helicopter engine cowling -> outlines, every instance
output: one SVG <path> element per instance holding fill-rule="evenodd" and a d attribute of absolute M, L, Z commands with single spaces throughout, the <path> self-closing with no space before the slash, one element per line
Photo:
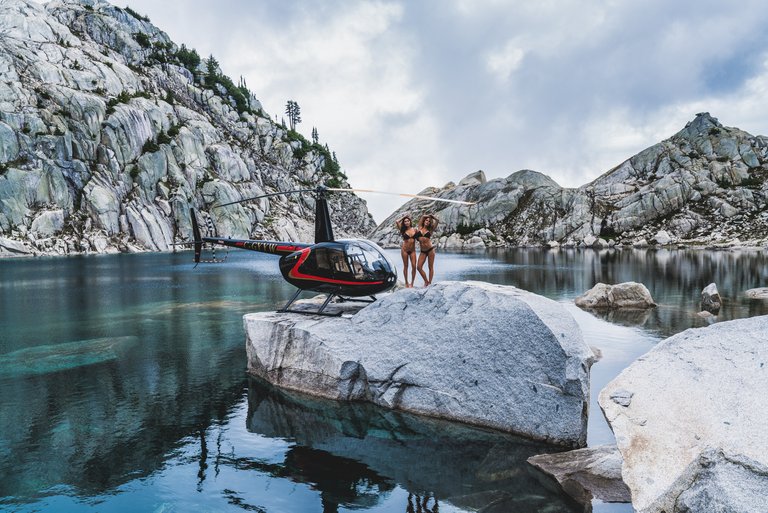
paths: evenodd
<path fill-rule="evenodd" d="M 281 257 L 279 264 L 281 272 L 286 280 L 300 289 L 352 297 L 368 296 L 389 290 L 396 284 L 397 278 L 395 267 L 386 257 L 380 247 L 370 241 L 362 240 L 339 240 L 316 244 Z"/>

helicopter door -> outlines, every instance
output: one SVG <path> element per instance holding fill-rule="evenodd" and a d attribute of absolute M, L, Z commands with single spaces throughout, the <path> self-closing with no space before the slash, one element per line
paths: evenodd
<path fill-rule="evenodd" d="M 351 272 L 343 251 L 335 248 L 318 248 L 312 251 L 312 257 L 314 257 L 314 262 L 311 262 L 309 258 L 306 264 L 315 265 L 315 274 L 320 277 L 329 278 L 344 278 L 349 279 L 352 273 Z"/>

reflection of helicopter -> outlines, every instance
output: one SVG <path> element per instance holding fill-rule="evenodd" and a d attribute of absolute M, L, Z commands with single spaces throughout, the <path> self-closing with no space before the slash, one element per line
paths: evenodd
<path fill-rule="evenodd" d="M 194 209 L 191 213 L 194 238 L 195 262 L 199 264 L 203 244 L 208 243 L 280 255 L 279 266 L 284 279 L 299 289 L 280 311 L 324 315 L 323 311 L 335 295 L 344 300 L 354 297 L 371 297 L 370 301 L 375 300 L 375 294 L 389 290 L 396 284 L 397 278 L 395 268 L 389 261 L 380 247 L 371 241 L 359 239 L 341 240 L 334 239 L 326 197 L 326 192 L 354 192 L 354 189 L 342 189 L 319 186 L 314 189 L 303 189 L 262 195 L 214 206 L 218 208 L 274 195 L 297 193 L 314 193 L 316 208 L 314 244 L 304 243 L 210 237 L 202 237 Z M 289 310 L 292 304 L 304 290 L 329 294 L 318 311 Z M 414 197 L 465 204 L 470 203 L 415 195 L 404 195 Z"/>

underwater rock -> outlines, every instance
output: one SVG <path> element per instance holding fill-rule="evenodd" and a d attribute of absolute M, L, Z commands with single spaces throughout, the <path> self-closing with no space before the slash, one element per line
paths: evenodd
<path fill-rule="evenodd" d="M 422 289 L 405 289 L 385 296 L 348 317 L 333 318 L 280 313 L 257 313 L 244 316 L 249 372 L 281 387 L 344 401 L 370 401 L 380 406 L 493 428 L 564 446 L 585 446 L 589 396 L 589 370 L 594 358 L 572 316 L 560 304 L 524 290 L 478 282 L 444 282 Z"/>
<path fill-rule="evenodd" d="M 768 413 L 761 402 L 768 394 L 768 315 L 720 323 L 705 328 L 689 329 L 662 342 L 627 368 L 600 392 L 599 403 L 614 433 L 624 461 L 621 475 L 632 493 L 634 509 L 641 513 L 717 511 L 744 512 L 764 510 L 768 485 L 768 440 L 764 433 Z"/>
<path fill-rule="evenodd" d="M 44 374 L 61 371 L 83 366 L 96 364 L 117 359 L 120 355 L 138 342 L 138 338 L 134 336 L 125 336 L 121 337 L 109 337 L 51 344 L 25 348 L 0 356 L 0 377 L 14 377 Z"/>

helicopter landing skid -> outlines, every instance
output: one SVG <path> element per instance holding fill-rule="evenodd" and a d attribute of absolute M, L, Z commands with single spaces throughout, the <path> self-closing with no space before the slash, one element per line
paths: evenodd
<path fill-rule="evenodd" d="M 355 299 L 342 296 L 339 295 L 340 302 L 352 302 L 371 303 L 375 302 L 377 300 L 375 296 L 370 296 L 369 295 L 370 299 Z"/>
<path fill-rule="evenodd" d="M 303 290 L 302 289 L 298 289 L 292 298 L 287 302 L 285 306 L 277 311 L 279 313 L 295 313 L 307 315 L 318 315 L 332 317 L 337 317 L 341 316 L 343 312 L 331 313 L 327 313 L 323 311 L 337 294 L 328 294 L 328 296 L 317 311 L 307 310 L 300 310 L 290 309 L 290 307 L 297 299 Z"/>

